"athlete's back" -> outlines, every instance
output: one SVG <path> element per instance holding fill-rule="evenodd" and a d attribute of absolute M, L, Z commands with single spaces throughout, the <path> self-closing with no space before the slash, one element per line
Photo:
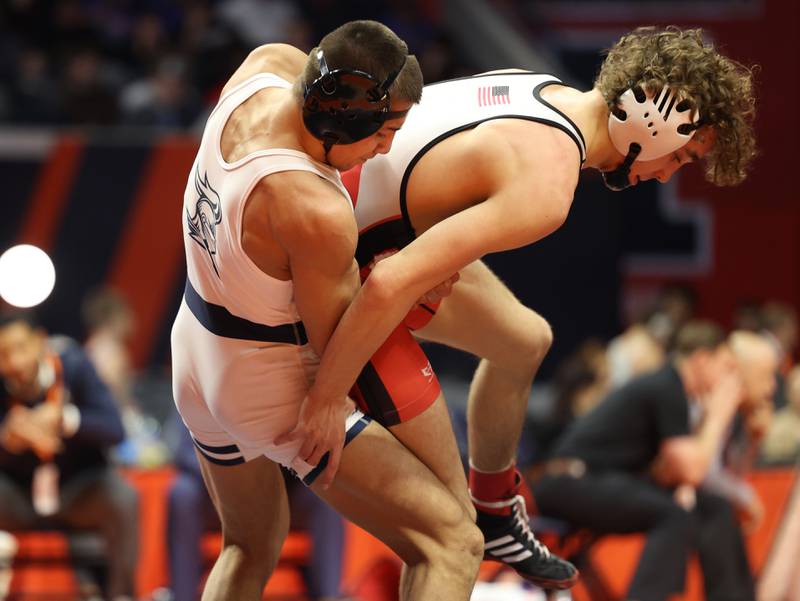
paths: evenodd
<path fill-rule="evenodd" d="M 412 174 L 417 166 L 433 150 L 457 134 L 474 129 L 484 123 L 500 120 L 520 120 L 542 124 L 561 131 L 574 141 L 582 162 L 585 157 L 585 145 L 582 134 L 569 117 L 542 98 L 542 90 L 550 85 L 564 85 L 554 76 L 523 71 L 507 71 L 482 74 L 433 84 L 425 87 L 420 104 L 412 109 L 403 128 L 396 136 L 391 153 L 375 158 L 363 166 L 357 189 L 356 215 L 360 234 L 358 258 L 362 266 L 378 252 L 386 250 L 386 237 L 391 238 L 397 247 L 403 247 L 419 233 L 409 213 L 407 193 Z M 439 173 L 436 186 L 440 189 L 445 186 L 445 179 Z M 352 194 L 356 189 L 347 183 Z"/>

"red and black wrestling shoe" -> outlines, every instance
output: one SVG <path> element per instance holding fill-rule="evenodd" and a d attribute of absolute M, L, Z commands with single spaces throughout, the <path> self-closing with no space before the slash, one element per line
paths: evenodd
<path fill-rule="evenodd" d="M 574 565 L 551 553 L 547 547 L 537 539 L 531 530 L 523 495 L 516 495 L 509 499 L 491 503 L 492 509 L 511 509 L 507 516 L 480 510 L 480 502 L 476 502 L 477 516 L 477 524 L 484 536 L 484 559 L 503 563 L 513 569 L 524 579 L 544 589 L 566 589 L 575 585 L 580 575 Z"/>

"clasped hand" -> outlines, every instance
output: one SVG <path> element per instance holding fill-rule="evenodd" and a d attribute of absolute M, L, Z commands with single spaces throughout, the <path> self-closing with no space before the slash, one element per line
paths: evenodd
<path fill-rule="evenodd" d="M 10 409 L 2 426 L 2 432 L 0 436 L 3 445 L 11 452 L 18 454 L 30 449 L 41 458 L 49 458 L 62 449 L 61 424 L 61 408 L 51 403 L 44 403 L 32 408 L 20 405 L 15 406 Z"/>
<path fill-rule="evenodd" d="M 353 401 L 346 397 L 342 401 L 333 402 L 308 395 L 302 402 L 297 423 L 291 431 L 277 437 L 273 443 L 279 445 L 301 441 L 297 456 L 310 465 L 317 466 L 324 456 L 328 454 L 327 463 L 318 480 L 323 489 L 327 489 L 333 481 L 339 466 L 345 439 L 345 421 L 355 408 Z"/>

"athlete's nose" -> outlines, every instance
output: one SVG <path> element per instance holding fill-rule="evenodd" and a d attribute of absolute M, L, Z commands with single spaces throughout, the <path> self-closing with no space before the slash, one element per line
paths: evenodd
<path fill-rule="evenodd" d="M 377 152 L 381 154 L 387 154 L 391 149 L 393 143 L 394 137 L 394 132 L 391 132 L 381 139 L 377 148 Z"/>

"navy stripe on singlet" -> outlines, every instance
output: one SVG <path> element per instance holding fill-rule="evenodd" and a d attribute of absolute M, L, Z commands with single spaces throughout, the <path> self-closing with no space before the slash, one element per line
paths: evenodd
<path fill-rule="evenodd" d="M 240 450 L 237 445 L 234 444 L 222 446 L 215 446 L 207 445 L 195 439 L 193 439 L 198 446 L 202 449 L 213 453 L 220 454 L 231 454 L 240 453 Z"/>
<path fill-rule="evenodd" d="M 197 292 L 187 277 L 184 295 L 187 305 L 197 320 L 210 332 L 218 336 L 229 338 L 265 342 L 269 342 L 304 345 L 308 342 L 307 336 L 302 322 L 272 326 L 256 323 L 231 314 L 225 307 L 205 301 Z"/>
<path fill-rule="evenodd" d="M 195 446 L 205 459 L 212 463 L 223 466 L 230 466 L 242 464 L 245 460 L 240 451 L 236 445 L 229 445 L 222 447 L 213 447 L 202 443 L 191 437 Z M 209 455 L 206 451 L 222 454 L 232 454 L 239 453 L 238 457 L 226 459 L 222 459 Z"/>
<path fill-rule="evenodd" d="M 370 417 L 366 416 L 362 416 L 346 433 L 344 446 L 346 446 L 372 421 Z M 329 453 L 326 453 L 321 459 L 317 466 L 307 474 L 303 480 L 304 484 L 310 486 L 324 469 L 327 465 L 329 457 Z"/>

